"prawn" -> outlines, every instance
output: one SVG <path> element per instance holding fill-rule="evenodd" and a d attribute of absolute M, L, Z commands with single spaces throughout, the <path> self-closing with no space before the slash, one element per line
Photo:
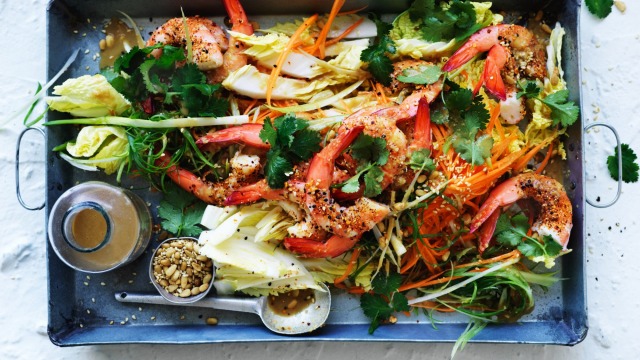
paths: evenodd
<path fill-rule="evenodd" d="M 314 222 L 327 231 L 344 238 L 351 238 L 359 236 L 370 229 L 387 216 L 390 210 L 387 206 L 363 197 L 357 199 L 351 207 L 341 206 L 332 198 L 330 188 L 332 182 L 336 159 L 363 130 L 364 126 L 357 126 L 340 133 L 325 147 L 312 158 L 307 175 L 305 204 Z"/>
<path fill-rule="evenodd" d="M 214 152 L 217 147 L 228 145 L 235 143 L 239 143 L 260 149 L 269 149 L 270 145 L 264 142 L 260 139 L 259 134 L 262 128 L 262 124 L 243 124 L 208 133 L 197 140 L 196 144 L 200 149 Z"/>
<path fill-rule="evenodd" d="M 482 226 L 480 243 L 483 250 L 493 234 L 498 217 L 495 213 L 502 207 L 509 206 L 521 199 L 532 198 L 540 207 L 539 216 L 530 228 L 541 236 L 550 236 L 566 250 L 572 226 L 572 208 L 571 203 L 563 187 L 557 180 L 543 175 L 532 173 L 523 173 L 505 181 L 495 188 L 480 208 L 470 225 L 470 232 L 472 233 Z"/>
<path fill-rule="evenodd" d="M 228 195 L 234 190 L 248 183 L 255 182 L 259 175 L 259 171 L 261 167 L 258 156 L 252 155 L 245 155 L 238 153 L 230 160 L 231 171 L 227 178 L 218 182 L 213 182 L 207 181 L 199 177 L 187 170 L 177 165 L 170 165 L 171 158 L 167 153 L 163 153 L 156 161 L 157 166 L 167 166 L 166 175 L 175 183 L 186 191 L 191 193 L 199 199 L 209 204 L 219 205 L 223 205 Z"/>
<path fill-rule="evenodd" d="M 248 63 L 248 59 L 247 55 L 243 53 L 245 49 L 244 44 L 237 40 L 232 36 L 229 37 L 229 48 L 223 55 L 223 61 L 221 66 L 212 71 L 207 74 L 208 81 L 212 83 L 220 83 L 232 72 L 239 69 Z M 237 32 L 247 35 L 252 35 L 254 31 L 253 27 L 239 1 L 240 0 L 222 0 L 232 25 L 231 30 Z"/>
<path fill-rule="evenodd" d="M 229 44 L 228 40 L 222 28 L 209 19 L 197 16 L 185 18 L 192 45 L 192 50 L 193 60 L 202 71 L 211 70 L 222 66 L 223 62 L 223 52 L 227 51 Z M 186 42 L 186 33 L 184 25 L 185 20 L 182 18 L 172 18 L 154 31 L 151 35 L 147 42 L 147 46 L 152 46 L 160 43 L 170 45 L 183 46 Z M 155 57 L 159 57 L 162 53 L 162 49 L 156 49 L 152 53 Z"/>
<path fill-rule="evenodd" d="M 484 28 L 472 35 L 466 43 L 452 55 L 442 69 L 449 72 L 459 68 L 480 53 L 488 52 L 480 82 L 476 86 L 476 93 L 483 84 L 487 91 L 499 99 L 501 104 L 501 115 L 509 124 L 514 124 L 520 121 L 524 115 L 524 101 L 516 97 L 516 83 L 523 76 L 535 79 L 543 79 L 546 75 L 546 54 L 544 48 L 533 33 L 524 27 L 518 25 L 502 24 Z"/>
<path fill-rule="evenodd" d="M 440 81 L 415 91 L 404 99 L 400 104 L 380 109 L 374 108 L 357 112 L 345 119 L 338 133 L 345 131 L 356 126 L 363 126 L 365 135 L 386 139 L 386 148 L 389 152 L 388 161 L 381 168 L 384 175 L 380 185 L 383 190 L 388 187 L 396 176 L 405 166 L 407 155 L 425 145 L 424 141 L 430 137 L 430 122 L 428 104 L 438 96 L 442 88 L 442 82 Z M 409 142 L 406 136 L 398 127 L 398 123 L 415 117 L 419 113 L 420 102 L 424 102 L 422 112 L 427 114 L 421 116 L 420 124 L 415 129 L 413 135 L 414 139 Z M 416 142 L 418 138 L 423 140 Z"/>

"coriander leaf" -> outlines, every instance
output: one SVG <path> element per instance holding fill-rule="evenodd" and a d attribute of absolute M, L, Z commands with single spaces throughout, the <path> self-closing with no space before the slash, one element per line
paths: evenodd
<path fill-rule="evenodd" d="M 465 1 L 454 0 L 449 2 L 440 2 L 440 6 L 424 13 L 426 13 L 422 20 L 421 32 L 424 39 L 433 42 L 457 38 L 466 37 L 471 32 L 471 28 L 477 28 L 476 21 L 476 13 L 472 4 Z"/>
<path fill-rule="evenodd" d="M 259 134 L 261 140 L 271 145 L 271 147 L 267 154 L 267 159 L 265 167 L 265 175 L 269 187 L 276 189 L 282 188 L 292 172 L 294 162 L 308 160 L 320 147 L 321 137 L 317 132 L 307 129 L 308 123 L 302 119 L 296 118 L 294 114 L 287 114 L 277 118 L 272 122 L 269 118 L 265 119 L 263 126 Z"/>
<path fill-rule="evenodd" d="M 408 10 L 409 16 L 411 21 L 415 22 L 424 18 L 427 17 L 429 13 L 435 9 L 435 0 L 415 0 L 411 5 Z"/>
<path fill-rule="evenodd" d="M 377 81 L 387 86 L 391 83 L 391 79 L 390 75 L 393 71 L 393 61 L 386 55 L 387 49 L 384 42 L 383 44 L 373 45 L 365 49 L 361 53 L 361 61 L 368 63 L 367 67 L 369 71 Z M 391 53 L 395 53 L 395 47 L 394 49 Z"/>
<path fill-rule="evenodd" d="M 360 59 L 368 64 L 367 66 L 369 71 L 377 81 L 387 86 L 391 83 L 391 79 L 390 75 L 393 71 L 393 63 L 388 54 L 394 54 L 396 50 L 393 40 L 389 37 L 389 33 L 392 28 L 392 25 L 384 22 L 378 18 L 375 14 L 371 14 L 370 18 L 375 22 L 377 30 L 377 36 L 375 42 L 361 52 Z"/>
<path fill-rule="evenodd" d="M 358 160 L 371 162 L 382 166 L 387 163 L 389 155 L 389 151 L 386 147 L 387 144 L 385 139 L 372 137 L 363 133 L 361 133 L 351 145 L 349 148 L 351 151 L 354 158 Z"/>
<path fill-rule="evenodd" d="M 310 129 L 305 129 L 298 132 L 295 136 L 291 144 L 290 148 L 291 154 L 295 156 L 298 160 L 302 161 L 306 160 L 310 158 L 321 149 L 320 143 L 322 139 L 320 135 L 317 131 L 309 130 Z"/>
<path fill-rule="evenodd" d="M 515 215 L 511 218 L 511 221 L 513 225 L 513 230 L 517 232 L 523 236 L 527 236 L 526 235 L 529 229 L 529 224 L 528 219 L 525 215 L 520 213 Z"/>
<path fill-rule="evenodd" d="M 640 168 L 637 162 L 637 156 L 628 144 L 621 144 L 622 166 L 622 180 L 627 183 L 637 182 L 639 178 L 638 172 Z M 617 149 L 614 148 L 614 155 L 609 156 L 607 159 L 607 165 L 610 175 L 614 180 L 618 180 L 618 158 Z"/>
<path fill-rule="evenodd" d="M 374 293 L 390 297 L 392 293 L 396 292 L 402 283 L 402 278 L 400 274 L 396 273 L 390 273 L 387 277 L 383 274 L 379 273 L 372 281 L 371 283 Z"/>
<path fill-rule="evenodd" d="M 353 193 L 357 192 L 360 188 L 359 178 L 360 178 L 361 173 L 357 173 L 357 174 L 345 181 L 340 189 L 345 193 Z"/>
<path fill-rule="evenodd" d="M 601 19 L 603 19 L 608 16 L 611 12 L 614 1 L 612 0 L 585 0 L 586 5 L 589 11 L 594 15 Z"/>
<path fill-rule="evenodd" d="M 454 135 L 452 142 L 455 150 L 459 153 L 460 157 L 470 164 L 473 165 L 482 165 L 486 159 L 491 157 L 491 151 L 493 144 L 493 138 L 489 135 L 485 134 L 474 140 Z"/>
<path fill-rule="evenodd" d="M 384 177 L 383 171 L 377 166 L 373 166 L 371 169 L 364 174 L 364 179 L 365 187 L 364 196 L 371 198 L 379 195 L 382 191 L 381 183 Z"/>
<path fill-rule="evenodd" d="M 548 235 L 547 235 L 543 237 L 544 248 L 547 256 L 554 257 L 559 255 L 563 249 L 563 247 L 550 236 Z"/>
<path fill-rule="evenodd" d="M 382 297 L 368 293 L 364 293 L 360 298 L 360 305 L 364 313 L 368 318 L 372 319 L 372 322 L 369 328 L 369 333 L 372 334 L 375 330 L 379 326 L 380 320 L 387 319 L 393 312 L 393 310 Z"/>
<path fill-rule="evenodd" d="M 279 117 L 274 120 L 274 125 L 277 130 L 277 143 L 279 146 L 283 146 L 289 149 L 293 143 L 294 137 L 294 133 L 307 127 L 308 127 L 308 123 L 304 120 L 297 118 L 294 113 L 289 113 Z"/>
<path fill-rule="evenodd" d="M 464 88 L 460 88 L 448 92 L 444 94 L 444 98 L 445 106 L 450 110 L 456 110 L 460 111 L 465 110 L 470 107 L 473 101 L 473 93 L 471 90 Z"/>
<path fill-rule="evenodd" d="M 291 162 L 282 155 L 280 150 L 276 148 L 271 148 L 267 154 L 267 158 L 264 170 L 265 174 L 265 177 L 270 188 L 275 189 L 279 189 L 283 188 L 286 181 L 293 170 L 293 166 Z"/>
<path fill-rule="evenodd" d="M 443 106 L 443 104 L 439 102 L 435 105 L 433 109 L 431 109 L 431 122 L 438 125 L 445 124 L 449 122 L 449 112 L 447 108 Z"/>
<path fill-rule="evenodd" d="M 162 45 L 162 51 L 161 55 L 157 60 L 157 65 L 160 69 L 167 70 L 175 68 L 176 63 L 186 60 L 184 53 L 184 51 L 181 47 L 177 47 L 169 45 Z M 191 65 L 196 65 L 194 64 L 188 64 Z"/>
<path fill-rule="evenodd" d="M 413 170 L 421 170 L 429 172 L 435 170 L 435 165 L 433 161 L 430 156 L 432 152 L 428 149 L 419 149 L 421 150 L 414 151 L 411 155 L 410 160 L 408 164 Z"/>
<path fill-rule="evenodd" d="M 476 13 L 473 5 L 468 2 L 455 0 L 450 3 L 450 6 L 448 12 L 454 15 L 456 19 L 455 24 L 456 31 L 455 33 L 455 37 L 458 37 L 460 32 L 458 29 L 464 30 L 468 29 L 476 24 Z"/>
<path fill-rule="evenodd" d="M 541 89 L 537 84 L 535 81 L 526 81 L 524 86 L 519 82 L 517 82 L 518 87 L 522 90 L 518 91 L 515 98 L 520 99 L 523 95 L 527 98 L 531 98 L 532 99 L 538 97 L 541 91 Z"/>
<path fill-rule="evenodd" d="M 439 66 L 435 65 L 425 65 L 421 64 L 416 68 L 411 67 L 404 70 L 401 75 L 397 76 L 397 80 L 401 82 L 407 83 L 427 85 L 437 82 L 442 74 L 442 71 Z"/>
<path fill-rule="evenodd" d="M 207 205 L 203 202 L 197 202 L 191 207 L 186 209 L 183 218 L 183 225 L 182 229 L 181 236 L 188 236 L 195 237 L 199 236 L 202 230 L 198 225 L 202 219 L 203 214 Z"/>
<path fill-rule="evenodd" d="M 197 237 L 203 231 L 198 225 L 202 217 L 206 204 L 198 201 L 190 194 L 174 185 L 170 185 L 158 207 L 158 215 L 161 219 L 161 226 L 167 231 L 178 236 L 190 236 Z"/>
<path fill-rule="evenodd" d="M 114 63 L 114 72 L 119 75 L 122 71 L 130 74 L 133 70 L 139 67 L 141 63 L 147 59 L 147 55 L 144 50 L 139 48 L 140 47 L 134 46 L 130 51 L 123 54 L 116 59 Z"/>
<path fill-rule="evenodd" d="M 176 235 L 180 233 L 182 222 L 182 208 L 174 205 L 167 201 L 163 201 L 160 202 L 158 209 L 158 216 L 162 219 L 161 224 L 162 228 L 171 233 Z"/>
<path fill-rule="evenodd" d="M 404 294 L 398 292 L 393 295 L 392 301 L 391 305 L 393 309 L 394 310 L 399 312 L 410 311 L 410 308 L 408 304 L 408 300 Z"/>
<path fill-rule="evenodd" d="M 192 84 L 206 84 L 206 77 L 202 71 L 193 63 L 189 63 L 184 65 L 184 66 L 176 69 L 171 81 L 171 85 L 173 90 L 180 91 L 182 90 L 183 85 Z M 219 83 L 218 85 L 215 89 L 216 91 L 219 87 Z"/>
<path fill-rule="evenodd" d="M 501 214 L 496 225 L 495 233 L 497 242 L 501 244 L 508 245 L 515 247 L 522 243 L 522 240 L 526 235 L 529 228 L 527 220 L 523 215 L 519 214 L 511 218 L 506 214 Z M 524 217 L 524 228 L 521 220 L 517 217 Z"/>
<path fill-rule="evenodd" d="M 543 99 L 539 99 L 551 109 L 551 115 L 554 125 L 559 123 L 565 127 L 572 125 L 578 118 L 579 114 L 579 108 L 572 102 L 568 102 L 569 90 L 560 90 L 549 95 Z"/>
<path fill-rule="evenodd" d="M 373 295 L 368 293 L 366 293 L 361 296 L 361 306 L 366 316 L 372 318 L 378 317 L 383 318 L 387 318 L 393 313 L 393 309 L 389 305 L 382 297 Z"/>
<path fill-rule="evenodd" d="M 383 274 L 378 274 L 372 281 L 372 286 L 373 294 L 369 293 L 363 294 L 360 299 L 360 304 L 364 314 L 372 320 L 369 330 L 370 335 L 379 326 L 380 321 L 388 319 L 395 311 L 406 311 L 410 310 L 406 296 L 397 291 L 402 282 L 402 278 L 400 274 L 396 273 L 392 273 L 387 276 Z M 387 298 L 392 302 L 389 305 Z"/>
<path fill-rule="evenodd" d="M 263 126 L 259 134 L 259 137 L 263 142 L 272 146 L 277 146 L 277 133 L 275 128 L 274 128 L 270 118 L 266 117 L 264 121 Z"/>
<path fill-rule="evenodd" d="M 520 243 L 517 247 L 517 248 L 522 254 L 523 255 L 527 257 L 534 257 L 543 256 L 544 254 L 543 249 L 533 241 L 527 241 Z"/>

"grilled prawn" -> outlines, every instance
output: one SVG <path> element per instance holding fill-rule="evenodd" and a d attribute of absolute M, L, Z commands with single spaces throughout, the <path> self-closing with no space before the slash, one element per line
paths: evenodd
<path fill-rule="evenodd" d="M 481 252 L 486 247 L 493 234 L 498 217 L 495 213 L 499 213 L 501 207 L 509 206 L 521 199 L 533 199 L 540 207 L 539 214 L 531 229 L 541 236 L 550 236 L 566 250 L 572 226 L 572 208 L 571 203 L 562 185 L 554 179 L 546 176 L 533 173 L 523 173 L 507 180 L 495 188 L 481 207 L 471 223 L 469 230 L 473 233 L 482 226 L 480 244 Z"/>

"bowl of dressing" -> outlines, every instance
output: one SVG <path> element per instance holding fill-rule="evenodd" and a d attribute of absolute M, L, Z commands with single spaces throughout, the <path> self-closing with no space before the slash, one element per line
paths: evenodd
<path fill-rule="evenodd" d="M 141 198 L 132 192 L 103 182 L 91 181 L 74 186 L 61 195 L 51 209 L 47 228 L 49 241 L 54 251 L 63 262 L 74 269 L 89 273 L 103 273 L 128 264 L 140 256 L 148 246 L 152 229 L 152 218 L 148 208 Z"/>

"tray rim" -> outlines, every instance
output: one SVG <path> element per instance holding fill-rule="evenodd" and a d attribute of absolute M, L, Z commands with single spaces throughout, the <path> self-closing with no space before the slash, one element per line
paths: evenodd
<path fill-rule="evenodd" d="M 341 341 L 374 342 L 388 341 L 412 343 L 417 342 L 431 343 L 454 342 L 457 337 L 451 338 L 428 338 L 422 339 L 400 338 L 393 336 L 369 336 L 365 329 L 369 326 L 360 324 L 338 325 L 326 325 L 322 331 L 336 332 L 341 333 L 343 327 L 357 328 L 364 327 L 365 331 L 359 332 L 354 336 L 325 336 L 313 334 L 309 336 L 284 337 L 271 334 L 267 332 L 263 336 L 251 339 L 234 338 L 218 339 L 208 339 L 200 341 L 179 341 L 155 340 L 151 339 L 139 340 L 122 339 L 118 341 L 100 341 L 92 340 L 91 332 L 99 333 L 104 329 L 115 329 L 109 326 L 99 326 L 80 328 L 71 328 L 66 331 L 55 331 L 48 325 L 48 331 L 49 337 L 52 343 L 58 346 L 76 346 L 106 344 L 185 344 L 208 343 L 231 343 L 297 341 Z M 490 339 L 485 338 L 482 333 L 470 341 L 476 343 L 524 343 L 535 344 L 576 345 L 585 339 L 588 331 L 588 318 L 586 308 L 586 261 L 583 253 L 582 266 L 582 294 L 585 306 L 583 324 L 580 333 L 571 332 L 572 327 L 566 323 L 567 319 L 563 316 L 557 321 L 552 322 L 555 326 L 562 325 L 566 326 L 567 341 L 559 342 L 518 340 Z M 65 3 L 61 0 L 50 0 L 47 9 L 46 24 L 47 34 L 47 78 L 51 78 L 50 67 L 50 55 L 51 51 L 49 44 L 51 7 L 56 3 Z M 47 279 L 49 307 L 49 325 L 51 321 L 52 312 L 50 265 L 50 256 L 55 257 L 47 240 Z M 576 36 L 580 35 L 580 2 L 575 0 L 565 0 L 565 7 L 571 6 L 576 8 Z M 579 204 L 574 202 L 574 207 L 579 205 L 584 213 L 585 203 L 585 191 L 584 187 L 585 169 L 581 167 L 581 179 L 582 183 L 581 193 L 574 195 L 581 200 Z M 579 39 L 576 39 L 577 65 L 578 71 L 576 75 L 580 85 L 582 77 L 579 52 Z M 260 334 L 263 330 L 261 326 L 234 325 L 252 333 Z M 46 191 L 45 223 L 47 221 L 52 204 L 49 200 L 49 187 Z M 578 93 L 572 92 L 572 97 L 577 97 L 579 101 L 581 110 L 585 107 L 582 102 L 582 87 L 578 86 Z M 439 328 L 451 326 L 457 329 L 463 329 L 466 324 L 452 323 L 438 326 Z M 426 324 L 395 324 L 394 329 L 405 326 L 412 328 L 416 326 L 422 326 Z M 181 325 L 163 325 L 162 328 L 170 328 L 185 329 Z M 586 220 L 583 213 L 581 222 L 583 234 Z M 136 325 L 128 328 L 141 327 L 158 328 L 157 325 L 148 326 Z M 584 144 L 584 134 L 580 130 L 580 144 Z M 584 157 L 584 147 L 580 146 L 580 155 Z M 48 171 L 46 177 L 46 183 L 50 184 Z M 583 125 L 582 111 L 580 117 L 580 124 Z M 49 149 L 48 135 L 45 140 Z M 528 322 L 524 326 L 537 323 L 533 322 Z M 586 240 L 583 235 L 582 245 Z M 217 328 L 223 327 L 229 325 L 222 325 Z"/>

